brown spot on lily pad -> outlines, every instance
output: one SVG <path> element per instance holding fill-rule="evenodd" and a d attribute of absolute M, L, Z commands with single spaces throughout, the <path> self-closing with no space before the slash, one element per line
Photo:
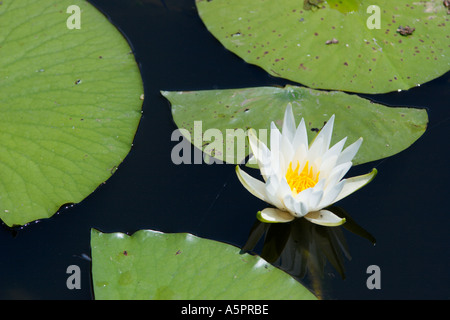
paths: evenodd
<path fill-rule="evenodd" d="M 408 26 L 402 27 L 404 26 L 399 26 L 397 30 L 396 30 L 400 35 L 404 36 L 408 36 L 412 34 L 415 30 L 416 29 Z"/>
<path fill-rule="evenodd" d="M 336 44 L 340 42 L 336 39 L 334 38 L 330 40 L 328 40 L 324 43 L 328 45 L 332 44 Z"/>

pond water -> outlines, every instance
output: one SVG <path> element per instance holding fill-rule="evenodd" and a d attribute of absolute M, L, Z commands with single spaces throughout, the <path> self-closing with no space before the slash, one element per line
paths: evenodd
<path fill-rule="evenodd" d="M 174 165 L 171 160 L 171 150 L 176 143 L 171 141 L 171 134 L 176 128 L 171 116 L 169 103 L 160 95 L 159 90 L 184 90 L 217 89 L 289 84 L 286 80 L 274 78 L 258 67 L 250 65 L 226 50 L 206 29 L 197 15 L 194 1 L 178 0 L 91 0 L 128 38 L 140 67 L 145 87 L 144 113 L 131 152 L 112 178 L 79 204 L 63 209 L 51 218 L 18 229 L 0 228 L 0 246 L 3 257 L 0 261 L 0 299 L 92 299 L 90 268 L 90 229 L 95 228 L 105 232 L 132 232 L 142 229 L 152 229 L 164 232 L 189 232 L 201 237 L 225 242 L 242 247 L 246 242 L 256 214 L 265 204 L 247 192 L 237 180 L 234 165 Z M 376 166 L 379 175 L 368 186 L 337 203 L 360 225 L 377 238 L 375 247 L 366 239 L 342 229 L 352 260 L 344 258 L 345 280 L 328 262 L 320 282 L 320 296 L 330 299 L 450 299 L 449 254 L 449 210 L 446 204 L 449 194 L 449 144 L 445 142 L 450 134 L 450 77 L 449 72 L 440 78 L 407 91 L 378 95 L 360 95 L 384 105 L 427 108 L 430 122 L 426 133 L 408 149 L 392 157 L 351 168 L 349 176 L 366 173 Z M 66 286 L 68 265 L 78 265 L 82 272 L 80 290 L 68 290 Z M 368 278 L 367 267 L 377 265 L 380 269 L 381 288 L 369 290 L 366 284 Z"/>

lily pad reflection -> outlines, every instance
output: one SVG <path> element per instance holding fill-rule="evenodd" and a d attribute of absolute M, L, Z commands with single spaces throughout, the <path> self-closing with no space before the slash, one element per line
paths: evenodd
<path fill-rule="evenodd" d="M 341 217 L 346 219 L 346 223 L 337 227 L 325 227 L 311 223 L 305 219 L 296 219 L 289 223 L 266 223 L 256 220 L 251 230 L 247 241 L 241 251 L 245 252 L 254 250 L 262 237 L 264 239 L 263 246 L 260 256 L 267 261 L 277 266 L 298 280 L 304 279 L 307 275 L 316 295 L 320 295 L 320 284 L 327 261 L 333 266 L 343 279 L 345 279 L 345 270 L 344 261 L 351 258 L 343 231 L 343 227 L 353 233 L 366 239 L 375 244 L 375 238 L 366 230 L 356 223 L 348 213 L 339 207 L 329 207 L 328 210 Z"/>

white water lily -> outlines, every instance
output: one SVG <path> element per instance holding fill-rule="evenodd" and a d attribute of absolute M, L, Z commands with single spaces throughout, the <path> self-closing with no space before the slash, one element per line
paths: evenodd
<path fill-rule="evenodd" d="M 362 142 L 362 137 L 343 150 L 347 138 L 343 139 L 330 148 L 330 144 L 334 122 L 334 114 L 324 126 L 310 145 L 308 143 L 307 131 L 304 118 L 296 128 L 292 107 L 287 105 L 281 133 L 275 124 L 271 122 L 270 139 L 270 149 L 256 137 L 254 130 L 249 130 L 249 140 L 251 149 L 260 169 L 264 182 L 254 178 L 242 170 L 237 165 L 236 170 L 239 180 L 250 193 L 273 206 L 258 212 L 258 218 L 265 222 L 289 222 L 296 218 L 302 217 L 316 224 L 330 226 L 336 226 L 344 223 L 345 219 L 339 217 L 325 208 L 356 191 L 372 180 L 377 173 L 376 169 L 365 175 L 344 179 L 343 178 L 352 165 L 352 159 L 356 154 Z"/>

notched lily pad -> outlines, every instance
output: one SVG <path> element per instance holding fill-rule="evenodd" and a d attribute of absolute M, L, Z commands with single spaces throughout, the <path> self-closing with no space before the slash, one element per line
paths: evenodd
<path fill-rule="evenodd" d="M 268 135 L 271 120 L 281 128 L 283 116 L 288 102 L 292 105 L 297 124 L 303 116 L 310 131 L 309 138 L 313 139 L 331 115 L 335 114 L 335 126 L 332 144 L 347 136 L 347 146 L 363 136 L 364 141 L 354 160 L 355 165 L 391 156 L 407 148 L 423 134 L 426 129 L 428 120 L 427 112 L 423 109 L 403 108 L 398 107 L 394 108 L 383 106 L 357 96 L 335 91 L 327 92 L 287 85 L 285 88 L 271 87 L 260 87 L 240 89 L 208 90 L 185 92 L 173 92 L 163 91 L 162 93 L 171 103 L 173 117 L 177 126 L 187 131 L 186 137 L 198 148 L 207 154 L 228 163 L 241 163 L 249 152 L 247 140 L 245 140 L 245 153 L 235 149 L 240 145 L 240 135 L 234 134 L 253 128 L 258 132 L 263 128 Z M 205 134 L 209 129 L 213 129 L 212 133 L 219 131 L 222 135 L 223 144 L 217 143 L 220 139 L 214 140 L 213 135 Z M 205 142 L 216 147 L 205 148 Z M 192 137 L 204 137 L 197 140 Z M 268 141 L 263 136 L 262 141 Z"/>
<path fill-rule="evenodd" d="M 303 1 L 293 0 L 266 1 L 260 0 L 196 0 L 199 14 L 209 31 L 228 49 L 250 63 L 261 67 L 273 76 L 289 79 L 312 88 L 338 90 L 354 92 L 377 93 L 408 89 L 441 76 L 450 69 L 450 35 L 448 31 L 449 16 L 442 0 L 419 1 L 401 0 L 366 0 L 356 1 L 330 0 L 323 2 L 308 0 Z M 413 32 L 404 37 L 396 31 L 399 26 L 408 26 Z M 332 39 L 337 39 L 340 43 L 332 45 L 325 44 Z M 375 24 L 379 21 L 379 29 Z"/>

